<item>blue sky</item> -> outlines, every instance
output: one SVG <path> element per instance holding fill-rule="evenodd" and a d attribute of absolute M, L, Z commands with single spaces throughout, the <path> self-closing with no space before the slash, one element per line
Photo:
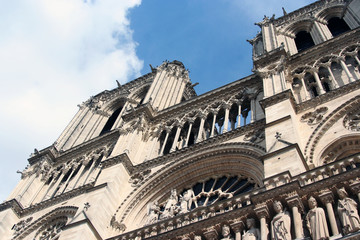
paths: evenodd
<path fill-rule="evenodd" d="M 27 159 L 34 148 L 41 149 L 50 145 L 55 141 L 77 110 L 77 105 L 99 92 L 116 87 L 116 79 L 123 83 L 127 82 L 150 71 L 149 63 L 155 66 L 159 65 L 165 60 L 181 60 L 190 71 L 190 77 L 193 83 L 200 82 L 194 89 L 200 94 L 251 74 L 251 45 L 245 40 L 253 38 L 260 29 L 253 24 L 262 20 L 264 15 L 270 16 L 274 13 L 281 17 L 283 7 L 289 12 L 316 1 L 310 0 L 192 0 L 173 1 L 165 0 L 106 0 L 26 0 L 12 1 L 0 0 L 2 7 L 0 11 L 0 84 L 0 99 L 2 103 L 0 107 L 0 147 L 1 155 L 0 181 L 0 200 L 5 200 L 20 179 L 16 171 L 24 169 L 27 164 Z"/>

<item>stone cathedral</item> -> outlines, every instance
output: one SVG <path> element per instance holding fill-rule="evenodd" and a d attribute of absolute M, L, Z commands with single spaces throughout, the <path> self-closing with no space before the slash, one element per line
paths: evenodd
<path fill-rule="evenodd" d="M 278 18 L 268 17 L 257 23 L 261 30 L 250 42 L 253 49 L 253 74 L 201 95 L 197 96 L 185 65 L 179 61 L 166 61 L 151 69 L 149 73 L 114 89 L 103 91 L 79 105 L 79 110 L 54 144 L 42 150 L 35 150 L 28 160 L 29 164 L 21 173 L 21 180 L 6 201 L 0 204 L 0 238 L 18 240 L 68 240 L 76 239 L 99 240 L 135 240 L 148 239 L 171 240 L 217 240 L 360 239 L 360 80 L 360 0 L 321 0 Z"/>

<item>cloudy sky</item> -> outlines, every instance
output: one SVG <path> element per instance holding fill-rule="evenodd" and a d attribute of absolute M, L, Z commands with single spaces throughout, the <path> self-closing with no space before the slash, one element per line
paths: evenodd
<path fill-rule="evenodd" d="M 16 171 L 24 169 L 27 164 L 27 159 L 34 148 L 41 149 L 50 145 L 55 141 L 77 110 L 77 104 L 106 89 L 111 89 L 117 86 L 115 80 L 124 83 L 149 72 L 149 65 L 158 66 L 165 60 L 181 60 L 190 71 L 190 77 L 193 83 L 200 82 L 196 88 L 198 95 L 250 74 L 252 66 L 251 59 L 251 45 L 245 41 L 254 37 L 260 28 L 253 24 L 262 20 L 264 15 L 270 16 L 274 13 L 281 17 L 283 7 L 289 12 L 316 1 L 310 0 L 186 0 L 179 1 L 157 0 L 22 0 L 15 1 L 1 0 L 0 15 L 0 99 L 0 147 L 1 155 L 0 182 L 0 201 L 5 200 L 20 179 Z"/>

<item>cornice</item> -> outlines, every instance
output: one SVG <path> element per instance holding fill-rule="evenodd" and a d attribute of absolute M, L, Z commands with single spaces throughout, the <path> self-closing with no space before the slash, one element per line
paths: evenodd
<path fill-rule="evenodd" d="M 15 199 L 12 199 L 1 204 L 0 205 L 0 211 L 10 208 L 15 212 L 17 216 L 22 217 L 32 214 L 41 210 L 65 201 L 69 199 L 80 195 L 100 188 L 106 187 L 107 185 L 106 183 L 101 185 L 95 186 L 95 181 L 90 183 L 82 186 L 54 197 L 31 206 L 26 208 L 23 208 L 21 204 Z"/>
<path fill-rule="evenodd" d="M 291 104 L 295 110 L 296 108 L 296 103 L 293 95 L 291 90 L 289 89 L 269 97 L 263 99 L 259 101 L 260 104 L 264 111 L 267 111 L 265 110 L 268 106 L 269 107 L 278 103 L 289 99 Z"/>
<path fill-rule="evenodd" d="M 59 152 L 62 154 L 56 159 L 55 160 L 57 164 L 65 162 L 71 160 L 88 153 L 89 152 L 93 150 L 108 144 L 112 144 L 116 142 L 120 135 L 121 135 L 119 129 L 115 129 L 105 134 L 92 139 L 63 152 Z"/>

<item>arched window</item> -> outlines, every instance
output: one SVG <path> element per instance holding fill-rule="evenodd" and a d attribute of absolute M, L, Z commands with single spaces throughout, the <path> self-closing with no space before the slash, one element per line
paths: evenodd
<path fill-rule="evenodd" d="M 110 131 L 119 115 L 122 109 L 122 107 L 119 108 L 114 112 L 113 113 L 109 118 L 101 132 L 100 135 L 102 135 Z"/>
<path fill-rule="evenodd" d="M 313 40 L 309 32 L 303 31 L 301 31 L 297 33 L 295 38 L 295 42 L 298 52 L 305 50 L 315 45 Z"/>
<path fill-rule="evenodd" d="M 328 27 L 330 31 L 334 37 L 339 35 L 345 32 L 350 30 L 350 28 L 344 20 L 337 17 L 334 17 L 328 20 Z"/>

